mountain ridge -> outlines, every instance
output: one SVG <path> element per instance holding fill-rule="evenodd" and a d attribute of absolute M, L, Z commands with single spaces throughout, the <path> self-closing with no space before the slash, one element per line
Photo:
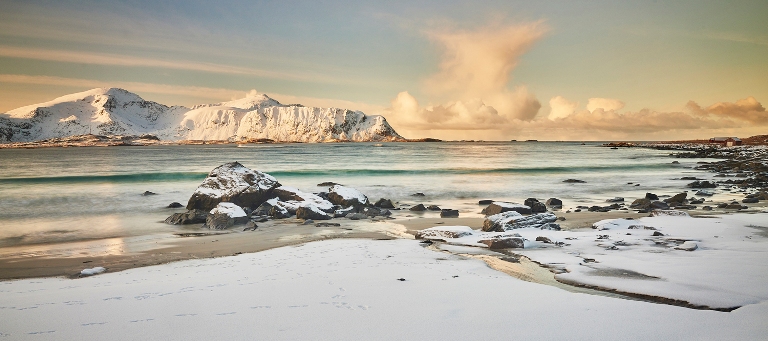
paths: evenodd
<path fill-rule="evenodd" d="M 145 100 L 135 93 L 119 88 L 96 88 L 86 91 L 62 96 L 50 101 L 22 107 L 0 114 L 0 143 L 28 142 L 88 134 L 109 135 L 141 135 L 150 134 L 167 141 L 194 140 L 225 140 L 234 142 L 258 139 L 269 139 L 277 142 L 394 141 L 405 140 L 388 123 L 384 117 L 346 109 L 310 107 L 292 104 L 284 105 L 265 94 L 252 92 L 242 98 L 220 103 L 195 105 L 191 108 L 180 106 L 169 106 Z"/>

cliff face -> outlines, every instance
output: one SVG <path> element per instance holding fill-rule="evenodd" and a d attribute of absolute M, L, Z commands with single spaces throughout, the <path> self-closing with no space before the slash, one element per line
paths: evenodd
<path fill-rule="evenodd" d="M 226 140 L 235 141 L 264 138 L 284 142 L 379 141 L 392 141 L 403 140 L 382 116 L 368 116 L 361 112 L 335 108 L 304 107 L 299 105 L 286 106 L 263 94 L 252 95 L 242 99 L 222 103 L 199 105 L 189 108 L 176 106 L 172 107 L 144 100 L 137 95 L 122 89 L 111 88 L 107 89 L 95 89 L 61 97 L 49 102 L 22 107 L 0 115 L 0 142 L 25 142 L 83 134 L 116 135 L 130 135 L 153 134 L 164 140 Z"/>

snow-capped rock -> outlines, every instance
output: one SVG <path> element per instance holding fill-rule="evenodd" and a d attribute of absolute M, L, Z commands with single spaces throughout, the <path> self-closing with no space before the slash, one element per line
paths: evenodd
<path fill-rule="evenodd" d="M 213 209 L 209 213 L 206 219 L 205 227 L 218 230 L 224 229 L 236 225 L 244 224 L 248 222 L 248 216 L 242 208 L 230 202 L 221 202 Z"/>
<path fill-rule="evenodd" d="M 280 142 L 383 141 L 403 140 L 382 116 L 368 116 L 361 112 L 335 108 L 304 107 L 300 105 L 284 105 L 264 94 L 251 93 L 244 98 L 227 102 L 199 105 L 189 108 L 178 106 L 171 107 L 145 100 L 137 95 L 122 89 L 112 88 L 100 88 L 64 96 L 48 102 L 22 107 L 0 115 L 0 142 L 26 142 L 86 134 L 109 135 L 132 135 L 153 134 L 164 140 L 210 140 L 247 141 L 251 139 L 269 139 Z"/>
<path fill-rule="evenodd" d="M 343 207 L 368 205 L 368 198 L 362 193 L 358 190 L 340 185 L 335 185 L 329 188 L 328 197 L 330 201 L 334 204 L 339 205 Z"/>
<path fill-rule="evenodd" d="M 281 186 L 274 189 L 272 193 L 282 201 L 294 201 L 301 202 L 300 206 L 310 205 L 316 207 L 326 213 L 330 213 L 334 211 L 334 206 L 330 201 L 326 200 L 315 194 L 311 193 L 307 193 L 295 188 L 286 186 Z"/>
<path fill-rule="evenodd" d="M 554 230 L 558 230 L 560 229 L 559 225 L 554 223 L 558 219 L 554 214 L 549 212 L 545 213 L 539 213 L 527 216 L 523 216 L 516 212 L 512 211 L 502 213 L 487 217 L 483 227 L 483 231 L 491 231 L 502 232 L 514 229 L 525 228 L 536 228 Z"/>
<path fill-rule="evenodd" d="M 432 239 L 443 240 L 446 238 L 453 239 L 473 235 L 474 231 L 470 227 L 466 226 L 439 226 L 437 227 L 433 227 L 418 231 L 414 234 L 416 239 Z"/>
<path fill-rule="evenodd" d="M 532 212 L 531 207 L 524 205 L 514 203 L 502 202 L 493 202 L 482 211 L 483 214 L 490 215 L 494 215 L 510 211 L 514 211 L 523 214 L 531 214 Z"/>
<path fill-rule="evenodd" d="M 273 189 L 280 185 L 275 178 L 268 174 L 252 170 L 237 162 L 232 162 L 217 167 L 210 172 L 208 176 L 194 192 L 187 205 L 188 210 L 196 209 L 211 210 L 221 202 L 230 202 L 242 207 L 256 208 L 269 198 Z"/>

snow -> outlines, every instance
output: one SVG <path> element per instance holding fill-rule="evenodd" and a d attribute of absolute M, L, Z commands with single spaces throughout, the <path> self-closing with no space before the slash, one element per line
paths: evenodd
<path fill-rule="evenodd" d="M 340 196 L 346 201 L 351 201 L 355 200 L 361 204 L 368 204 L 368 198 L 361 192 L 353 188 L 347 187 L 340 185 L 335 185 L 329 188 L 329 193 L 334 193 Z"/>
<path fill-rule="evenodd" d="M 768 274 L 768 238 L 758 234 L 760 230 L 751 226 L 765 226 L 766 215 L 760 213 L 728 215 L 700 218 L 685 216 L 666 215 L 636 219 L 614 219 L 600 221 L 594 224 L 594 229 L 561 231 L 520 228 L 513 231 L 525 238 L 525 249 L 514 251 L 548 267 L 563 271 L 555 276 L 560 281 L 685 301 L 693 305 L 724 309 L 759 303 L 768 300 L 768 288 L 765 284 L 764 274 Z M 442 238 L 451 244 L 484 247 L 478 240 L 500 237 L 506 233 L 476 231 L 460 238 L 450 239 Z M 539 236 L 546 237 L 558 245 L 534 241 Z M 652 236 L 657 231 L 662 236 Z"/>
<path fill-rule="evenodd" d="M 278 141 L 293 142 L 324 142 L 340 140 L 361 141 L 381 141 L 402 139 L 381 116 L 367 116 L 361 112 L 334 108 L 321 108 L 283 105 L 263 94 L 250 94 L 244 98 L 227 102 L 195 106 L 191 109 L 179 106 L 171 107 L 145 100 L 137 95 L 122 89 L 112 88 L 99 88 L 64 96 L 48 102 L 22 107 L 0 115 L 0 130 L 10 132 L 0 138 L 9 142 L 24 142 L 92 133 L 103 135 L 130 135 L 153 134 L 164 140 L 231 140 L 238 141 L 256 138 L 266 138 Z"/>
<path fill-rule="evenodd" d="M 210 211 L 210 214 L 225 214 L 232 218 L 246 217 L 247 215 L 244 210 L 240 207 L 233 203 L 225 202 L 220 202 L 215 208 Z"/>
<path fill-rule="evenodd" d="M 304 192 L 296 188 L 287 186 L 280 186 L 278 189 L 288 192 L 290 192 L 303 199 L 301 205 L 302 206 L 313 206 L 323 211 L 328 212 L 333 211 L 334 205 L 330 202 L 322 198 L 317 195 L 312 193 Z"/>
<path fill-rule="evenodd" d="M 95 267 L 93 268 L 85 269 L 80 272 L 81 275 L 88 276 L 98 274 L 103 272 L 107 270 L 103 267 Z"/>
<path fill-rule="evenodd" d="M 272 176 L 266 173 L 252 170 L 236 162 L 221 165 L 217 167 L 210 172 L 208 176 L 194 192 L 216 198 L 229 197 L 248 191 L 266 191 L 272 188 L 277 184 L 277 180 Z M 253 179 L 250 184 L 246 179 L 248 178 Z"/>
<path fill-rule="evenodd" d="M 481 261 L 428 250 L 412 240 L 347 240 L 323 241 L 236 256 L 185 261 L 71 280 L 54 278 L 1 282 L 0 335 L 16 340 L 58 339 L 101 340 L 107 336 L 112 340 L 193 340 L 216 339 L 241 340 L 261 339 L 408 340 L 444 339 L 449 340 L 549 339 L 572 340 L 616 339 L 626 340 L 673 339 L 677 340 L 762 339 L 768 332 L 768 304 L 763 302 L 726 313 L 569 292 L 550 286 L 522 281 L 491 269 Z"/>
<path fill-rule="evenodd" d="M 493 204 L 506 208 L 522 208 L 529 209 L 531 208 L 527 206 L 522 204 L 512 203 L 506 202 L 494 201 Z"/>

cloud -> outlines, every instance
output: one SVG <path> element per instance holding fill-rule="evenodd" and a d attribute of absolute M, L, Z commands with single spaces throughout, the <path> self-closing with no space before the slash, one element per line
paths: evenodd
<path fill-rule="evenodd" d="M 560 118 L 564 118 L 574 113 L 578 107 L 579 103 L 575 102 L 571 102 L 561 96 L 558 96 L 551 98 L 549 102 L 551 110 L 549 116 L 548 116 L 550 120 L 554 120 Z"/>
<path fill-rule="evenodd" d="M 586 108 L 591 112 L 601 108 L 605 111 L 617 111 L 621 109 L 625 106 L 625 103 L 621 101 L 616 99 L 600 98 L 589 98 Z"/>
<path fill-rule="evenodd" d="M 62 50 L 29 48 L 0 45 L 0 57 L 20 58 L 60 62 L 135 67 L 147 67 L 194 71 L 224 74 L 244 75 L 277 79 L 335 83 L 346 82 L 338 79 L 321 75 L 308 73 L 289 73 L 219 64 L 179 60 L 167 60 L 112 54 L 71 51 Z"/>
<path fill-rule="evenodd" d="M 525 86 L 508 87 L 512 71 L 517 65 L 520 57 L 545 35 L 548 30 L 542 21 L 517 25 L 493 25 L 470 31 L 442 30 L 428 31 L 426 36 L 441 47 L 441 60 L 439 64 L 439 71 L 424 80 L 424 92 L 436 100 L 439 104 L 430 104 L 422 107 L 409 92 L 400 92 L 392 102 L 387 117 L 394 125 L 416 130 L 430 130 L 434 129 L 453 130 L 503 129 L 504 125 L 514 124 L 516 120 L 532 120 L 537 114 L 542 105 Z"/>

